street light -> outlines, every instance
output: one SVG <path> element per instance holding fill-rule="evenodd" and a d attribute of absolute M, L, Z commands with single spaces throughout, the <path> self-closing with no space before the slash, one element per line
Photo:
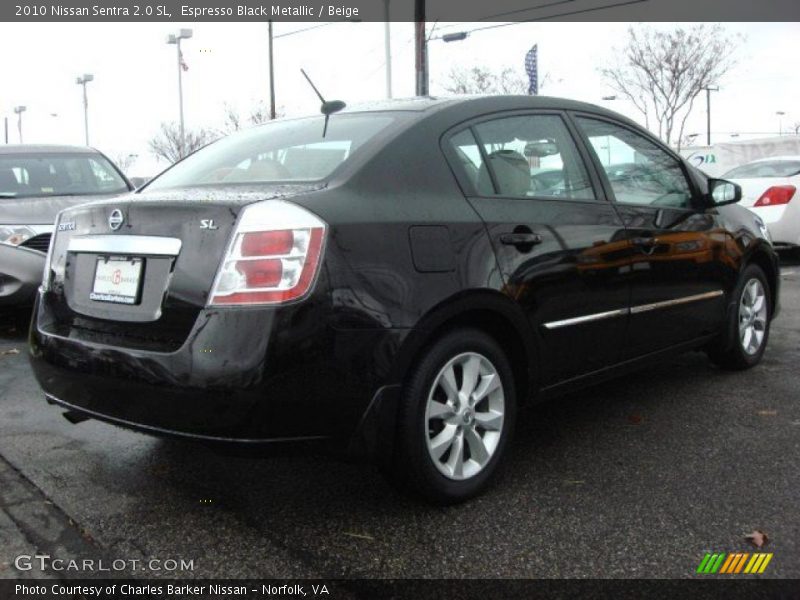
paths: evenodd
<path fill-rule="evenodd" d="M 182 71 L 187 69 L 186 65 L 183 60 L 181 49 L 181 40 L 191 38 L 193 34 L 192 29 L 180 29 L 177 34 L 170 34 L 167 39 L 167 43 L 176 45 L 177 53 L 178 88 L 179 102 L 180 136 L 180 147 L 179 156 L 182 158 L 185 152 L 185 139 L 184 116 L 183 103 L 182 80 Z"/>
<path fill-rule="evenodd" d="M 785 111 L 776 111 L 776 115 L 778 116 L 779 120 L 779 136 L 783 135 L 782 134 L 782 117 L 786 114 Z"/>
<path fill-rule="evenodd" d="M 89 147 L 89 137 L 88 114 L 88 100 L 86 84 L 93 81 L 93 75 L 88 73 L 80 77 L 76 78 L 76 84 L 82 85 L 83 89 L 84 124 L 85 126 L 85 145 Z"/>
<path fill-rule="evenodd" d="M 22 113 L 26 111 L 26 106 L 17 106 L 12 110 L 17 114 L 18 118 L 18 127 L 19 141 L 21 145 L 23 143 L 22 124 Z"/>
<path fill-rule="evenodd" d="M 470 32 L 462 31 L 453 33 L 445 34 L 441 36 L 442 41 L 447 43 L 459 41 L 462 41 L 468 37 L 469 33 Z"/>
<path fill-rule="evenodd" d="M 710 86 L 710 85 L 703 88 L 706 92 L 707 116 L 707 146 L 711 147 L 711 92 L 719 92 L 719 86 Z"/>
<path fill-rule="evenodd" d="M 462 31 L 445 34 L 432 38 L 433 28 L 430 34 L 426 34 L 424 0 L 416 0 L 415 7 L 416 31 L 415 35 L 416 41 L 416 95 L 421 96 L 426 96 L 429 92 L 429 53 L 428 44 L 430 41 L 439 40 L 445 43 L 450 43 L 462 41 L 469 37 L 469 31 Z M 435 29 L 436 24 L 432 27 Z"/>
<path fill-rule="evenodd" d="M 617 99 L 617 96 L 615 95 L 611 95 L 607 96 L 603 96 L 602 99 L 604 101 L 612 101 Z"/>

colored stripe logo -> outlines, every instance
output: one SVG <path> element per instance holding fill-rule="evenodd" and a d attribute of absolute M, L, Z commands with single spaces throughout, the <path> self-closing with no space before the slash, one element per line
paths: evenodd
<path fill-rule="evenodd" d="M 696 571 L 697 574 L 760 574 L 765 572 L 767 566 L 773 557 L 773 553 L 706 553 Z"/>

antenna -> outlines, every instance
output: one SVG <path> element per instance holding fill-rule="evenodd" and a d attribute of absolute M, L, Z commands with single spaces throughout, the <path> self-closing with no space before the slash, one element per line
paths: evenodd
<path fill-rule="evenodd" d="M 345 102 L 338 100 L 326 101 L 305 71 L 305 70 L 301 68 L 301 72 L 322 103 L 320 110 L 323 115 L 325 115 L 325 119 L 322 137 L 325 138 L 329 119 L 331 114 L 340 111 L 346 107 Z"/>

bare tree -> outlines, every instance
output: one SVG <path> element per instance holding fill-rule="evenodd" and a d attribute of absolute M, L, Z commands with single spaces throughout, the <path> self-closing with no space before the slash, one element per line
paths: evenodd
<path fill-rule="evenodd" d="M 181 158 L 180 128 L 175 122 L 169 123 L 161 123 L 159 133 L 147 142 L 151 151 L 158 157 L 173 163 Z M 201 128 L 201 129 L 185 131 L 185 156 L 214 140 L 219 136 L 212 130 Z"/>
<path fill-rule="evenodd" d="M 269 107 L 263 102 L 259 102 L 255 107 L 251 109 L 249 120 L 251 124 L 255 125 L 264 123 L 270 120 L 270 114 Z M 276 119 L 285 116 L 285 112 L 284 107 L 280 106 L 276 111 Z"/>
<path fill-rule="evenodd" d="M 256 106 L 252 108 L 248 117 L 245 120 L 238 111 L 232 106 L 225 104 L 225 114 L 223 127 L 221 131 L 224 134 L 229 134 L 242 129 L 251 125 L 256 125 L 270 121 L 269 109 L 264 102 L 259 102 Z M 276 117 L 283 117 L 283 109 L 276 111 Z"/>
<path fill-rule="evenodd" d="M 230 133 L 238 131 L 242 128 L 241 116 L 237 110 L 229 104 L 225 103 L 224 108 L 225 116 L 222 131 L 226 133 Z"/>
<path fill-rule="evenodd" d="M 455 94 L 527 94 L 528 85 L 524 78 L 519 75 L 514 69 L 507 67 L 496 73 L 485 67 L 476 66 L 470 68 L 454 67 L 449 73 L 443 87 L 448 93 Z"/>
<path fill-rule="evenodd" d="M 657 127 L 657 134 L 668 143 L 673 141 L 682 142 L 685 124 L 699 93 L 708 86 L 717 84 L 735 63 L 733 48 L 744 39 L 740 36 L 733 36 L 720 26 L 704 24 L 687 28 L 679 27 L 670 31 L 658 31 L 646 26 L 629 27 L 626 46 L 619 51 L 618 63 L 600 70 L 602 74 L 613 88 L 629 99 L 643 115 L 648 128 Z"/>
<path fill-rule="evenodd" d="M 138 154 L 128 153 L 121 153 L 116 155 L 114 162 L 121 171 L 126 174 L 138 157 Z"/>

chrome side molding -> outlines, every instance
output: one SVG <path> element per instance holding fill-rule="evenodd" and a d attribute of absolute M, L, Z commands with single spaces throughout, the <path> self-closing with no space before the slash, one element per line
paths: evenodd
<path fill-rule="evenodd" d="M 549 330 L 580 324 L 602 320 L 632 314 L 637 314 L 654 310 L 713 298 L 721 296 L 725 293 L 721 290 L 717 290 L 709 292 L 663 301 L 597 313 L 561 320 L 544 323 L 543 327 Z"/>
<path fill-rule="evenodd" d="M 715 290 L 715 291 L 663 301 L 631 307 L 630 312 L 632 314 L 636 314 L 649 311 L 678 305 L 702 300 L 709 299 L 723 295 L 723 290 Z"/>
<path fill-rule="evenodd" d="M 597 321 L 620 316 L 626 315 L 630 312 L 628 308 L 614 310 L 581 316 L 557 321 L 548 322 L 543 325 L 546 329 L 556 329 L 573 325 Z"/>
<path fill-rule="evenodd" d="M 69 252 L 153 256 L 178 256 L 183 242 L 177 238 L 153 236 L 125 235 L 89 235 L 87 236 L 75 236 L 70 239 L 67 250 Z"/>

